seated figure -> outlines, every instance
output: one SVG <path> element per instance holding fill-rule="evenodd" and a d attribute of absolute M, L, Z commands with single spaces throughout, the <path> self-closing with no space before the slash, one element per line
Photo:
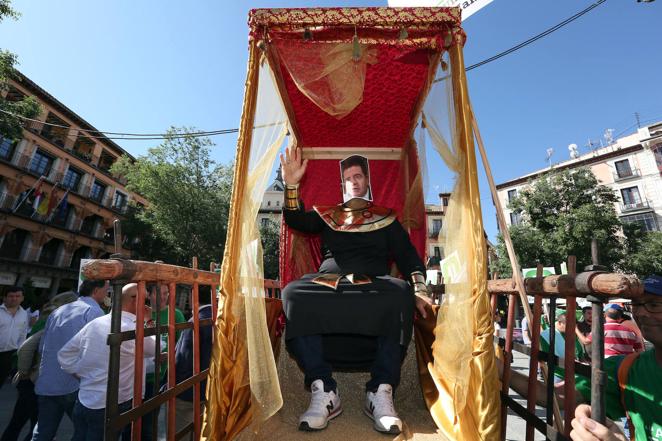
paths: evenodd
<path fill-rule="evenodd" d="M 430 303 L 424 276 L 425 267 L 392 209 L 375 206 L 372 202 L 367 158 L 355 155 L 341 161 L 344 203 L 336 206 L 314 206 L 312 211 L 305 211 L 299 198 L 298 187 L 307 167 L 307 160 L 302 161 L 300 149 L 290 147 L 280 159 L 285 186 L 284 220 L 289 227 L 304 233 L 321 234 L 324 259 L 317 273 L 309 274 L 288 284 L 282 291 L 283 306 L 287 320 L 285 335 L 286 346 L 305 374 L 305 386 L 311 390 L 311 404 L 299 420 L 299 429 L 308 431 L 326 429 L 329 420 L 339 415 L 342 408 L 330 360 L 325 356 L 327 337 L 351 335 L 376 339 L 374 358 L 370 367 L 371 378 L 366 385 L 365 414 L 372 419 L 374 430 L 398 435 L 402 429 L 402 423 L 393 406 L 393 392 L 400 380 L 400 367 L 408 343 L 411 339 L 415 306 L 425 318 L 425 305 Z M 391 260 L 395 262 L 399 270 L 410 282 L 389 276 Z"/>

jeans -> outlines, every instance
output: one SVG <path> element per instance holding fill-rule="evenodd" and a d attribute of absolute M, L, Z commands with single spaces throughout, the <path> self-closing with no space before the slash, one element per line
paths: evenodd
<path fill-rule="evenodd" d="M 105 434 L 105 408 L 97 409 L 90 409 L 86 407 L 77 400 L 74 407 L 73 413 L 74 433 L 71 441 L 103 441 Z M 130 441 L 131 435 L 131 426 L 129 423 L 122 431 L 122 441 Z M 128 401 L 119 405 L 119 412 L 121 413 L 131 409 L 132 401 Z"/>
<path fill-rule="evenodd" d="M 319 379 L 323 381 L 325 391 L 335 391 L 337 387 L 336 381 L 332 377 L 332 366 L 323 358 L 323 341 L 321 335 L 306 335 L 292 338 L 286 341 L 287 348 L 297 361 L 304 373 L 305 386 L 309 388 L 313 381 Z M 385 337 L 379 336 L 376 356 L 371 369 L 371 378 L 366 384 L 366 390 L 375 392 L 380 384 L 389 384 L 395 389 L 400 381 L 400 373 L 402 350 L 400 344 Z"/>
<path fill-rule="evenodd" d="M 52 441 L 55 437 L 62 418 L 66 413 L 73 422 L 73 408 L 77 398 L 78 390 L 69 394 L 56 396 L 50 396 L 38 395 L 38 405 L 39 409 L 38 420 L 33 432 L 32 441 Z"/>
<path fill-rule="evenodd" d="M 32 432 L 37 422 L 38 412 L 38 408 L 37 397 L 34 392 L 34 383 L 28 379 L 23 379 L 18 382 L 16 386 L 18 394 L 10 422 L 5 429 L 0 440 L 1 441 L 17 441 L 23 426 L 29 421 L 31 430 L 23 441 L 29 441 L 32 437 Z"/>

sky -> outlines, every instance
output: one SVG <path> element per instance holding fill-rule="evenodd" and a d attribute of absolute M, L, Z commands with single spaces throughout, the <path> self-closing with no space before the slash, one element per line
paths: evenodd
<path fill-rule="evenodd" d="M 386 1 L 234 1 L 117 0 L 112 2 L 81 0 L 61 0 L 57 2 L 13 1 L 13 7 L 23 14 L 18 21 L 6 20 L 0 23 L 0 48 L 17 53 L 22 72 L 98 129 L 117 132 L 161 133 L 171 126 L 190 126 L 205 130 L 227 129 L 239 127 L 247 60 L 247 15 L 250 8 L 336 6 L 386 6 Z M 516 52 L 467 73 L 470 96 L 497 184 L 545 167 L 546 149 L 554 148 L 553 163 L 569 158 L 567 146 L 575 142 L 583 154 L 589 138 L 597 142 L 608 128 L 618 137 L 636 131 L 635 111 L 643 123 L 662 120 L 662 1 L 641 4 L 634 0 L 608 0 L 589 13 L 556 32 Z M 463 23 L 468 39 L 464 50 L 467 67 L 513 46 L 579 12 L 595 1 L 583 0 L 495 0 Z M 430 161 L 428 203 L 435 203 L 436 193 L 452 189 L 440 162 Z M 483 175 L 480 179 L 485 230 L 493 241 L 497 232 L 494 207 Z M 233 161 L 237 134 L 215 136 L 214 160 L 224 163 Z M 135 156 L 144 154 L 154 141 L 117 141 L 126 150 Z"/>

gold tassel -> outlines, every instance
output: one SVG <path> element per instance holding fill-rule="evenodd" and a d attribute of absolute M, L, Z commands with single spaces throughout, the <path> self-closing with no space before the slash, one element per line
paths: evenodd
<path fill-rule="evenodd" d="M 355 26 L 355 33 L 352 40 L 353 49 L 352 56 L 353 61 L 356 62 L 360 61 L 361 57 L 361 48 L 360 46 L 356 28 Z"/>

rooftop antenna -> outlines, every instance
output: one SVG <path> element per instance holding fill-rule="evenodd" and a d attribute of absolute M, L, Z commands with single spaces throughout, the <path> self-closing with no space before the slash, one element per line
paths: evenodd
<path fill-rule="evenodd" d="M 570 157 L 573 159 L 577 159 L 580 156 L 578 150 L 577 151 L 578 147 L 577 144 L 573 143 L 568 145 L 568 149 L 570 153 Z"/>
<path fill-rule="evenodd" d="M 607 145 L 608 146 L 613 144 L 614 142 L 613 137 L 614 129 L 606 129 L 603 136 Z"/>
<path fill-rule="evenodd" d="M 547 161 L 550 168 L 552 167 L 551 160 L 551 158 L 554 152 L 554 149 L 550 147 L 546 151 L 547 156 L 546 157 L 546 161 Z"/>
<path fill-rule="evenodd" d="M 588 138 L 588 140 L 587 144 L 585 144 L 586 147 L 593 151 L 595 151 L 596 148 L 598 143 L 593 141 L 592 139 Z"/>
<path fill-rule="evenodd" d="M 641 125 L 640 116 L 639 112 L 634 112 L 635 120 L 636 118 L 637 127 L 640 128 L 641 128 Z"/>

